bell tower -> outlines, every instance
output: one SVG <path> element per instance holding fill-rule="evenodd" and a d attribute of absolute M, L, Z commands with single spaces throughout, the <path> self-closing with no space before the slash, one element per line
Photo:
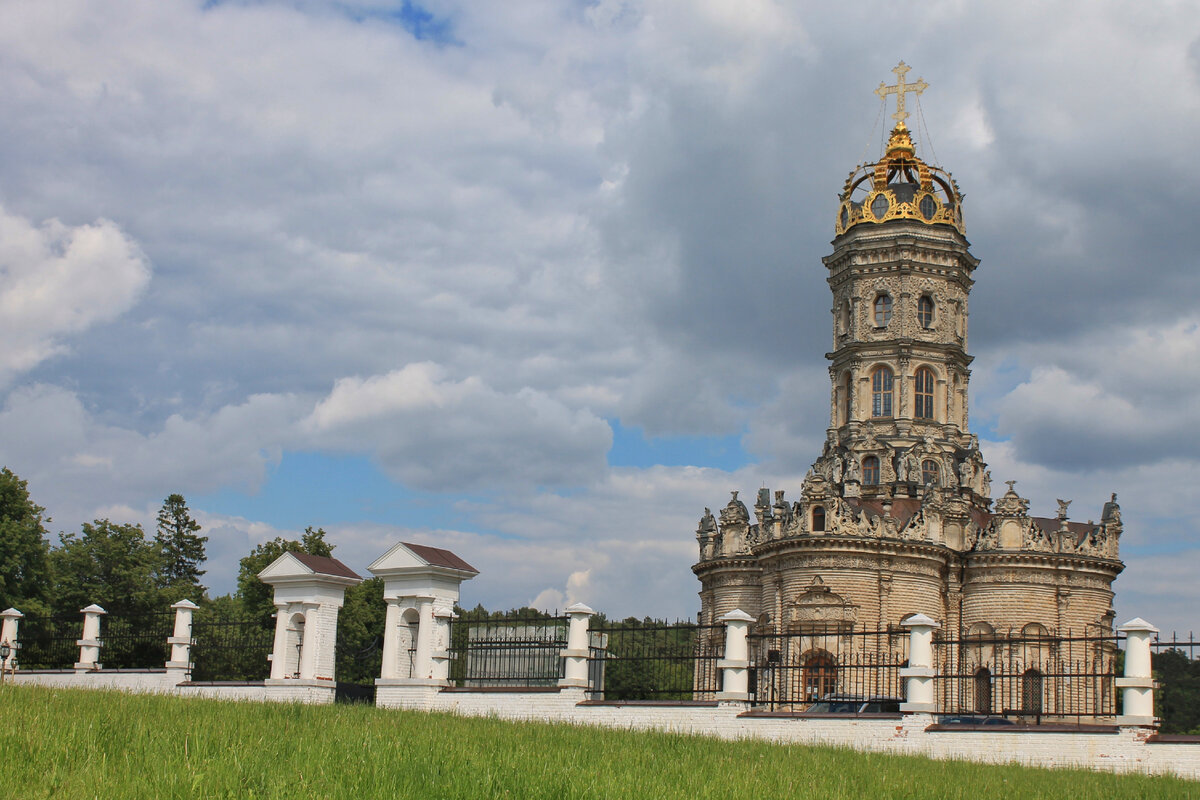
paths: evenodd
<path fill-rule="evenodd" d="M 854 168 L 842 188 L 835 226 L 834 252 L 823 259 L 833 297 L 833 350 L 830 354 L 831 411 L 825 451 L 814 467 L 849 497 L 915 497 L 926 488 L 950 489 L 973 505 L 985 506 L 990 489 L 976 439 L 968 432 L 968 389 L 971 357 L 967 353 L 968 298 L 978 260 L 970 254 L 962 223 L 962 195 L 950 174 L 918 158 L 905 120 L 904 94 L 924 90 L 926 83 L 905 84 L 907 65 L 896 67 L 897 84 L 878 88 L 880 96 L 897 95 L 895 122 L 882 160 Z"/>

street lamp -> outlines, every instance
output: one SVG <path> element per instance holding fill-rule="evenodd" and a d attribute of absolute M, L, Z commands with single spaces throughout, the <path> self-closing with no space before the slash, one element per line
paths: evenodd
<path fill-rule="evenodd" d="M 0 685 L 4 680 L 4 675 L 8 667 L 8 660 L 12 652 L 12 648 L 8 641 L 4 641 L 0 643 Z"/>

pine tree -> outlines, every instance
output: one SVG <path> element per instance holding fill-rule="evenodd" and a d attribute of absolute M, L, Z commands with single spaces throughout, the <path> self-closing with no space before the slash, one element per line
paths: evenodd
<path fill-rule="evenodd" d="M 162 560 L 157 579 L 160 587 L 179 590 L 196 595 L 195 600 L 207 589 L 200 582 L 200 577 L 206 572 L 199 567 L 206 559 L 205 547 L 208 537 L 197 535 L 202 528 L 191 516 L 184 497 L 180 494 L 171 494 L 165 500 L 157 518 L 157 528 L 155 539 L 162 551 Z"/>

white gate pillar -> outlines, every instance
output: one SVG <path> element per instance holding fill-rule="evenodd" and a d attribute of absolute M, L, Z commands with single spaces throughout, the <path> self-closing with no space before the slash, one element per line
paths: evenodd
<path fill-rule="evenodd" d="M 1142 618 L 1136 618 L 1119 627 L 1118 631 L 1126 634 L 1126 647 L 1123 677 L 1116 679 L 1116 686 L 1122 690 L 1122 714 L 1117 719 L 1118 724 L 1148 726 L 1155 725 L 1153 692 L 1156 685 L 1152 676 L 1151 639 L 1159 630 Z"/>
<path fill-rule="evenodd" d="M 99 657 L 102 644 L 100 637 L 100 617 L 107 614 L 104 609 L 94 603 L 80 610 L 84 615 L 82 638 L 76 642 L 80 649 L 80 659 L 73 667 L 78 673 L 100 668 Z"/>
<path fill-rule="evenodd" d="M 192 643 L 192 622 L 193 612 L 199 608 L 196 604 L 185 598 L 171 606 L 176 612 L 174 624 L 173 635 L 167 639 L 170 648 L 170 656 L 165 666 L 169 674 L 176 673 L 173 677 L 177 678 L 177 682 L 184 680 L 191 667 L 190 662 L 190 650 Z"/>
<path fill-rule="evenodd" d="M 450 607 L 438 607 L 433 610 L 434 625 L 431 658 L 431 678 L 436 681 L 448 682 L 449 674 L 450 650 L 450 628 L 451 620 L 457 616 Z"/>
<path fill-rule="evenodd" d="M 585 604 L 575 603 L 566 609 L 569 620 L 567 647 L 559 653 L 565 660 L 564 678 L 559 680 L 558 686 L 588 688 L 589 628 L 589 620 L 594 611 Z"/>
<path fill-rule="evenodd" d="M 316 603 L 303 603 L 304 626 L 298 670 L 300 679 L 314 679 L 316 675 L 316 668 L 318 656 L 318 636 L 320 632 L 320 606 Z M 334 677 L 332 673 L 323 677 L 330 679 Z"/>
<path fill-rule="evenodd" d="M 288 624 L 287 603 L 276 602 L 275 629 L 272 652 L 268 657 L 271 662 L 270 679 L 275 680 L 280 680 L 287 677 L 285 651 L 287 643 L 287 628 Z"/>
<path fill-rule="evenodd" d="M 401 603 L 400 598 L 386 598 L 386 604 L 384 636 L 380 679 L 394 679 L 399 677 L 399 649 L 398 635 L 402 617 Z"/>
<path fill-rule="evenodd" d="M 434 630 L 433 603 L 436 598 L 431 595 L 423 595 L 415 598 L 418 605 L 418 626 L 413 668 L 413 677 L 426 680 L 432 678 L 432 663 Z"/>
<path fill-rule="evenodd" d="M 754 617 L 739 609 L 735 609 L 719 619 L 726 624 L 726 629 L 724 658 L 717 661 L 717 667 L 722 670 L 722 691 L 715 694 L 718 701 L 735 702 L 746 702 L 750 701 L 749 684 L 749 661 L 748 631 L 750 623 L 754 621 Z"/>
<path fill-rule="evenodd" d="M 24 615 L 13 607 L 0 612 L 1 625 L 0 623 L 0 644 L 8 644 L 10 648 L 9 655 L 0 662 L 0 671 L 14 669 L 17 662 L 17 652 L 19 648 L 18 629 L 19 621 Z"/>
<path fill-rule="evenodd" d="M 940 627 L 939 623 L 924 614 L 915 614 L 901 621 L 901 625 L 909 629 L 910 635 L 908 667 L 901 669 L 899 675 L 907 681 L 906 701 L 899 706 L 903 713 L 933 713 L 936 709 L 934 686 L 935 669 L 932 642 L 933 631 Z"/>

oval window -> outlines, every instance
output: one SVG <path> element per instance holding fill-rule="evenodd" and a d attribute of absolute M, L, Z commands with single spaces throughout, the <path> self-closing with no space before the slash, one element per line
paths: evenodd
<path fill-rule="evenodd" d="M 920 212 L 924 219 L 931 220 L 936 212 L 936 203 L 931 195 L 927 194 L 921 198 L 919 205 Z"/>
<path fill-rule="evenodd" d="M 878 220 L 882 220 L 889 208 L 890 202 L 887 196 L 881 193 L 875 197 L 871 204 L 871 210 L 874 217 Z"/>

